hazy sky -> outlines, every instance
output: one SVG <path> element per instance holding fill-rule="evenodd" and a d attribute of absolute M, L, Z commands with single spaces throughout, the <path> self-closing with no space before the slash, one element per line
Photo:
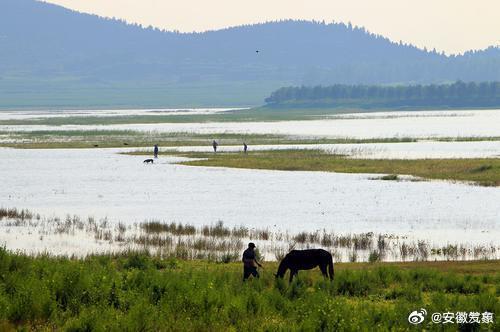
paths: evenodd
<path fill-rule="evenodd" d="M 434 48 L 450 53 L 457 53 L 472 49 L 480 49 L 492 45 L 500 45 L 500 0 L 66 0 L 46 0 L 52 3 L 59 4 L 72 9 L 110 17 L 122 18 L 128 21 L 172 30 L 187 31 L 200 31 L 238 25 L 286 18 L 301 19 L 311 19 L 342 22 L 350 22 L 354 25 L 365 26 L 368 30 L 385 36 L 396 41 L 403 40 L 421 47 Z"/>

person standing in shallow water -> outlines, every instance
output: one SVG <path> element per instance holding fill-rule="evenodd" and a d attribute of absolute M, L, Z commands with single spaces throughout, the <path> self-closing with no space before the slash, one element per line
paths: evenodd
<path fill-rule="evenodd" d="M 158 158 L 159 148 L 158 149 L 158 144 L 155 144 L 154 147 L 154 158 Z"/>
<path fill-rule="evenodd" d="M 213 149 L 215 153 L 217 152 L 217 148 L 218 144 L 214 139 L 212 144 L 213 148 Z"/>
<path fill-rule="evenodd" d="M 257 270 L 257 266 L 262 267 L 262 265 L 258 262 L 256 258 L 255 249 L 256 247 L 254 243 L 249 243 L 247 249 L 243 252 L 243 256 L 242 258 L 244 270 L 243 281 L 246 281 L 249 277 L 251 275 L 256 278 L 259 278 L 259 274 Z"/>
<path fill-rule="evenodd" d="M 243 144 L 244 149 L 244 153 L 246 154 L 248 149 L 248 147 L 245 141 Z"/>

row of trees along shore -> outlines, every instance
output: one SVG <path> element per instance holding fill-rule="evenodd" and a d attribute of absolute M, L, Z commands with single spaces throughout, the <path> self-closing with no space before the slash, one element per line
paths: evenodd
<path fill-rule="evenodd" d="M 273 92 L 265 101 L 270 106 L 335 106 L 384 107 L 415 107 L 432 106 L 455 107 L 500 107 L 500 82 L 483 82 L 479 83 L 473 82 L 467 83 L 460 81 L 451 84 L 409 85 L 396 85 L 392 86 L 374 85 L 348 85 L 338 84 L 329 86 L 301 87 L 283 87 Z"/>

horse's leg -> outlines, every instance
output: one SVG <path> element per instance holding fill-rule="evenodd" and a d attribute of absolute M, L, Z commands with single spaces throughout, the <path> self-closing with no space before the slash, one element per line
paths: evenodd
<path fill-rule="evenodd" d="M 298 274 L 298 271 L 296 270 L 290 270 L 290 275 L 289 282 L 291 283 L 293 279 L 294 276 Z"/>
<path fill-rule="evenodd" d="M 327 266 L 323 264 L 322 264 L 318 267 L 320 267 L 321 272 L 323 276 L 324 277 L 328 277 L 327 270 Z"/>
<path fill-rule="evenodd" d="M 331 281 L 335 280 L 334 279 L 334 265 L 333 260 L 331 257 L 330 260 L 328 264 L 329 272 L 329 276 Z"/>

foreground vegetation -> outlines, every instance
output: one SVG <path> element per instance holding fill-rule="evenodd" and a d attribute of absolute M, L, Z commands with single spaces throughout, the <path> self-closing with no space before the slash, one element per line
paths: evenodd
<path fill-rule="evenodd" d="M 387 174 L 392 176 L 381 176 L 381 180 L 399 180 L 398 175 L 411 175 L 427 179 L 438 179 L 456 181 L 469 181 L 484 186 L 500 186 L 500 158 L 472 159 L 420 159 L 416 160 L 396 159 L 354 159 L 339 155 L 331 154 L 316 150 L 271 150 L 246 153 L 181 153 L 182 156 L 202 159 L 183 162 L 184 165 L 199 166 L 208 166 L 259 169 L 297 171 L 316 171 L 350 173 Z M 131 154 L 144 154 L 140 150 Z"/>
<path fill-rule="evenodd" d="M 9 331 L 22 327 L 35 330 L 100 331 L 262 331 L 295 331 L 412 330 L 407 318 L 410 312 L 424 308 L 430 313 L 437 312 L 492 312 L 494 323 L 433 324 L 428 316 L 421 326 L 431 330 L 495 330 L 499 327 L 496 317 L 500 312 L 500 262 L 440 263 L 356 264 L 337 264 L 334 283 L 323 279 L 317 270 L 299 273 L 299 278 L 290 285 L 284 281 L 275 281 L 276 263 L 265 263 L 261 279 L 241 283 L 241 264 L 218 264 L 201 261 L 183 261 L 134 252 L 115 255 L 92 256 L 82 260 L 44 256 L 30 257 L 0 249 L 0 329 Z"/>

